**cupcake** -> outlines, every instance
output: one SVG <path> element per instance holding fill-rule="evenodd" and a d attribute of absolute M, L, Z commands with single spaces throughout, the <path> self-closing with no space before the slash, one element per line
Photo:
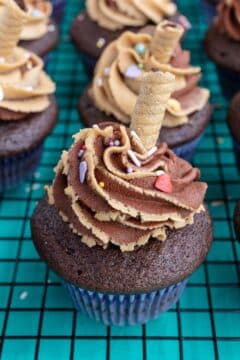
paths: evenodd
<path fill-rule="evenodd" d="M 26 18 L 26 13 L 21 10 L 13 0 L 5 1 L 0 18 L 0 126 L 0 192 L 10 187 L 15 185 L 34 170 L 40 159 L 43 141 L 55 124 L 57 116 L 57 106 L 55 98 L 52 94 L 55 92 L 55 85 L 47 75 L 43 72 L 43 61 L 36 55 L 20 47 L 16 46 Z M 2 13 L 5 17 L 1 17 Z"/>
<path fill-rule="evenodd" d="M 88 126 L 105 121 L 114 121 L 121 122 L 126 125 L 130 125 L 130 120 L 136 103 L 142 76 L 147 72 L 153 69 L 155 70 L 168 71 L 176 75 L 175 82 L 175 90 L 168 102 L 159 141 L 165 142 L 180 156 L 190 161 L 209 121 L 211 116 L 212 108 L 209 103 L 209 90 L 199 87 L 198 83 L 202 75 L 200 67 L 194 67 L 190 65 L 190 52 L 181 49 L 180 40 L 184 31 L 182 26 L 165 20 L 156 27 L 147 28 L 140 33 L 125 32 L 105 49 L 96 67 L 93 82 L 85 91 L 81 97 L 78 106 L 82 121 Z"/>
<path fill-rule="evenodd" d="M 58 28 L 55 22 L 50 18 L 52 13 L 52 6 L 50 1 L 40 0 L 17 0 L 18 5 L 26 12 L 26 18 L 20 36 L 20 40 L 19 45 L 27 50 L 35 53 L 42 58 L 47 60 L 47 56 L 49 52 L 55 48 L 58 43 L 59 37 L 59 33 Z M 4 0 L 1 5 L 0 10 L 4 11 Z"/>
<path fill-rule="evenodd" d="M 53 7 L 53 11 L 52 16 L 54 20 L 58 23 L 60 23 L 64 15 L 64 11 L 66 3 L 66 0 L 51 0 L 52 5 Z"/>
<path fill-rule="evenodd" d="M 236 236 L 239 241 L 240 239 L 240 201 L 238 201 L 236 207 L 235 206 L 234 217 L 234 227 Z"/>
<path fill-rule="evenodd" d="M 203 203 L 207 185 L 198 181 L 200 173 L 188 163 L 175 155 L 165 143 L 156 145 L 167 102 L 174 87 L 174 75 L 158 72 L 145 74 L 134 113 L 131 129 L 117 123 L 103 123 L 83 130 L 74 136 L 75 141 L 69 151 L 64 151 L 56 169 L 56 176 L 51 187 L 47 188 L 49 194 L 39 202 L 31 220 L 33 241 L 40 255 L 61 278 L 72 299 L 76 309 L 107 325 L 129 325 L 145 323 L 163 313 L 179 299 L 190 275 L 204 260 L 212 241 L 212 226 L 209 214 Z"/>
<path fill-rule="evenodd" d="M 233 148 L 235 156 L 236 161 L 236 165 L 240 171 L 240 92 L 238 92 L 233 98 L 229 106 L 227 119 L 228 125 L 233 141 Z"/>
<path fill-rule="evenodd" d="M 153 4 L 151 1 L 143 1 L 131 0 L 127 1 L 115 0 L 86 0 L 86 11 L 79 14 L 73 21 L 71 29 L 71 35 L 76 45 L 81 52 L 83 61 L 89 73 L 92 74 L 95 65 L 104 48 L 109 45 L 112 41 L 116 39 L 125 31 L 129 30 L 133 32 L 137 32 L 143 27 L 149 24 L 157 24 L 164 19 L 169 18 L 176 20 L 183 25 L 186 29 L 190 29 L 190 24 L 186 18 L 177 12 L 177 7 L 174 1 L 170 0 L 159 0 Z"/>
<path fill-rule="evenodd" d="M 240 80 L 240 57 L 235 55 L 240 52 L 240 11 L 239 0 L 222 0 L 218 7 L 218 13 L 217 17 L 207 32 L 205 40 L 205 47 L 209 56 L 217 66 L 219 78 L 224 96 L 231 98 L 240 88 L 239 84 Z"/>

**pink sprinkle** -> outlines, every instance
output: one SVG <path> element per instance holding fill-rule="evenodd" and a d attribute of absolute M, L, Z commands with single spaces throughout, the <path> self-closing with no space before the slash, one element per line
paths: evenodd
<path fill-rule="evenodd" d="M 127 173 L 129 174 L 133 172 L 133 169 L 130 167 L 127 168 Z"/>
<path fill-rule="evenodd" d="M 110 147 L 114 146 L 114 144 L 113 140 L 110 140 L 109 145 Z"/>

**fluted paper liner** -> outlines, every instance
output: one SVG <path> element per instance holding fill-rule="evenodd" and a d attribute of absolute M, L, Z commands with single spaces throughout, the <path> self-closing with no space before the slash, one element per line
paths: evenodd
<path fill-rule="evenodd" d="M 162 21 L 156 28 L 152 41 L 150 48 L 152 53 L 156 58 L 159 62 L 167 64 L 171 58 L 178 43 L 184 32 L 183 27 L 175 23 L 168 21 Z"/>
<path fill-rule="evenodd" d="M 143 142 L 147 150 L 148 150 L 155 146 L 157 142 L 164 117 L 167 103 L 174 88 L 175 79 L 174 75 L 170 73 L 155 72 L 151 72 L 145 75 L 144 75 L 137 103 L 133 114 L 130 128 L 137 133 Z"/>
<path fill-rule="evenodd" d="M 0 12 L 0 57 L 6 58 L 11 55 L 17 44 L 24 24 L 27 18 L 27 14 L 19 8 L 17 4 L 12 0 L 0 0 L 0 4 L 4 5 Z"/>

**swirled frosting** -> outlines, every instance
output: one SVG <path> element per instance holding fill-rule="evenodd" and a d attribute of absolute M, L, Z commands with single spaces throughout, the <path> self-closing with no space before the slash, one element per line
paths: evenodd
<path fill-rule="evenodd" d="M 48 190 L 49 203 L 56 206 L 63 220 L 69 223 L 70 228 L 81 237 L 81 241 L 91 247 L 97 245 L 107 248 L 110 243 L 120 247 L 121 251 L 132 251 L 137 247 L 145 244 L 152 238 L 163 242 L 167 236 L 167 229 L 177 229 L 193 223 L 195 214 L 203 210 L 203 201 L 207 187 L 205 183 L 197 181 L 200 174 L 198 169 L 194 168 L 187 162 L 179 158 L 164 144 L 159 145 L 145 152 L 139 150 L 143 148 L 141 141 L 134 132 L 121 125 L 106 123 L 92 128 L 84 129 L 74 136 L 75 142 L 68 152 L 64 151 L 61 159 L 56 169 L 56 176 L 52 186 Z"/>
<path fill-rule="evenodd" d="M 237 41 L 240 41 L 240 4 L 239 0 L 222 0 L 218 6 L 218 16 L 216 20 L 216 23 L 218 27 L 219 31 L 225 33 L 231 38 Z"/>
<path fill-rule="evenodd" d="M 122 29 L 127 26 L 143 26 L 149 22 L 149 21 L 158 24 L 162 20 L 167 17 L 173 16 L 177 10 L 176 4 L 171 0 L 123 0 L 87 0 L 87 11 L 90 18 L 98 23 L 102 27 L 112 30 Z"/>
<path fill-rule="evenodd" d="M 175 90 L 167 105 L 167 109 L 163 123 L 164 127 L 174 127 L 187 123 L 189 118 L 193 113 L 202 109 L 208 101 L 209 97 L 209 90 L 198 87 L 198 83 L 201 77 L 201 68 L 190 66 L 190 52 L 182 49 L 179 42 L 183 32 L 183 28 L 179 25 L 164 20 L 156 29 L 153 34 L 149 29 L 137 34 L 130 32 L 125 32 L 115 41 L 108 46 L 103 53 L 96 67 L 92 86 L 89 91 L 89 95 L 93 98 L 96 107 L 108 114 L 112 114 L 120 121 L 125 124 L 129 124 L 137 99 L 139 92 L 141 80 L 144 74 L 153 69 L 163 71 L 167 71 L 175 75 Z"/>
<path fill-rule="evenodd" d="M 16 47 L 11 55 L 5 60 L 4 58 L 0 58 L 0 108 L 16 112 L 25 113 L 31 113 L 40 112 L 46 109 L 49 105 L 49 95 L 55 92 L 55 85 L 49 77 L 43 70 L 43 62 L 39 57 L 32 53 L 28 52 L 20 47 Z"/>

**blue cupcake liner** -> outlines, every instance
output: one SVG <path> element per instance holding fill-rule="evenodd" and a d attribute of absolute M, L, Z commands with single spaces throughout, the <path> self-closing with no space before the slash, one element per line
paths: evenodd
<path fill-rule="evenodd" d="M 208 25 L 212 23 L 213 19 L 216 15 L 217 14 L 216 5 L 212 2 L 209 0 L 201 0 L 201 2 L 203 9 L 206 21 L 206 22 Z"/>
<path fill-rule="evenodd" d="M 238 144 L 234 139 L 233 142 L 233 149 L 235 157 L 236 164 L 239 171 L 240 171 L 240 144 Z"/>
<path fill-rule="evenodd" d="M 31 150 L 23 152 L 14 156 L 6 158 L 0 156 L 0 193 L 10 188 L 16 186 L 20 182 L 28 175 L 34 171 L 40 160 L 42 152 L 42 144 Z"/>
<path fill-rule="evenodd" d="M 185 144 L 172 148 L 172 149 L 175 153 L 177 155 L 185 160 L 189 162 L 191 162 L 192 159 L 195 153 L 197 147 L 201 140 L 203 136 L 203 133 L 201 133 L 198 137 L 191 141 Z"/>
<path fill-rule="evenodd" d="M 69 293 L 76 310 L 81 311 L 93 319 L 106 325 L 113 325 L 122 326 L 142 324 L 158 317 L 160 314 L 165 312 L 177 302 L 186 286 L 187 280 L 183 281 L 164 289 L 148 293 L 128 295 L 130 294 L 107 294 L 85 290 L 63 280 L 63 284 Z"/>
<path fill-rule="evenodd" d="M 231 100 L 234 95 L 240 90 L 240 71 L 239 73 L 235 71 L 225 68 L 221 66 L 217 65 L 216 68 L 217 68 L 218 76 L 222 91 L 222 94 L 229 100 Z"/>
<path fill-rule="evenodd" d="M 53 12 L 52 16 L 54 20 L 58 23 L 60 23 L 64 15 L 64 10 L 66 2 L 66 0 L 51 0 L 53 7 Z"/>

